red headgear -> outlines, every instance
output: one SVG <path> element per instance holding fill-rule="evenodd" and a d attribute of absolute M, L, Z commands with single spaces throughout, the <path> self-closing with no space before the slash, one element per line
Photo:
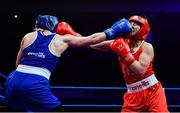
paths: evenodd
<path fill-rule="evenodd" d="M 135 39 L 138 40 L 145 40 L 147 37 L 150 31 L 150 27 L 148 23 L 147 19 L 144 18 L 140 16 L 131 16 L 129 19 L 129 21 L 132 21 L 137 22 L 141 24 L 141 28 L 137 34 L 135 35 Z"/>

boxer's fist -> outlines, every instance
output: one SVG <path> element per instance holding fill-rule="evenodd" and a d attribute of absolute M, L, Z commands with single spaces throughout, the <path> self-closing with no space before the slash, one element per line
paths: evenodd
<path fill-rule="evenodd" d="M 131 54 L 129 45 L 128 44 L 123 38 L 119 38 L 117 39 L 110 44 L 111 49 L 120 56 L 121 60 L 124 64 L 129 65 L 133 62 L 135 61 L 135 59 L 133 55 Z"/>
<path fill-rule="evenodd" d="M 132 26 L 128 20 L 124 18 L 120 20 L 115 23 L 111 26 L 111 28 L 105 30 L 104 32 L 106 35 L 107 40 L 110 40 L 115 38 L 120 35 L 127 34 L 125 33 L 130 33 L 132 30 Z"/>
<path fill-rule="evenodd" d="M 59 22 L 56 29 L 56 33 L 61 35 L 70 34 L 76 36 L 81 36 L 79 33 L 75 32 L 69 24 L 65 22 Z"/>

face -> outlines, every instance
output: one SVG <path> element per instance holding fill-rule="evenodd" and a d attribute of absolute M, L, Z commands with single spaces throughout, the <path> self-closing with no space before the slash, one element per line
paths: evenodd
<path fill-rule="evenodd" d="M 130 37 L 136 35 L 139 31 L 141 27 L 140 23 L 135 22 L 131 21 L 130 23 L 131 23 L 133 30 L 132 32 L 127 35 Z"/>

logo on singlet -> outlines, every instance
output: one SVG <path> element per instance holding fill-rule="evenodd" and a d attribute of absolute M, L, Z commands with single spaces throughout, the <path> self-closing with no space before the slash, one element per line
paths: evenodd
<path fill-rule="evenodd" d="M 37 53 L 33 52 L 28 52 L 27 55 L 32 55 L 37 57 L 44 58 L 47 56 L 43 54 L 45 53 L 39 52 Z"/>
<path fill-rule="evenodd" d="M 147 86 L 150 84 L 149 81 L 142 81 L 141 83 L 135 86 L 129 88 L 132 90 L 136 90 Z"/>

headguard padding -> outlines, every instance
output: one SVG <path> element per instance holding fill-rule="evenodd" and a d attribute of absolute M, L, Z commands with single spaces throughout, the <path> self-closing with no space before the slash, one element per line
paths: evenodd
<path fill-rule="evenodd" d="M 148 23 L 147 19 L 144 18 L 140 16 L 138 16 L 134 15 L 136 16 L 131 16 L 129 19 L 129 21 L 131 21 L 140 23 L 141 27 L 141 28 L 137 34 L 135 35 L 135 39 L 138 40 L 145 40 L 149 34 L 150 32 L 150 27 Z"/>
<path fill-rule="evenodd" d="M 39 28 L 48 30 L 52 32 L 55 32 L 56 27 L 58 23 L 58 18 L 54 16 L 48 15 L 38 15 L 37 20 L 36 18 L 35 28 Z"/>

